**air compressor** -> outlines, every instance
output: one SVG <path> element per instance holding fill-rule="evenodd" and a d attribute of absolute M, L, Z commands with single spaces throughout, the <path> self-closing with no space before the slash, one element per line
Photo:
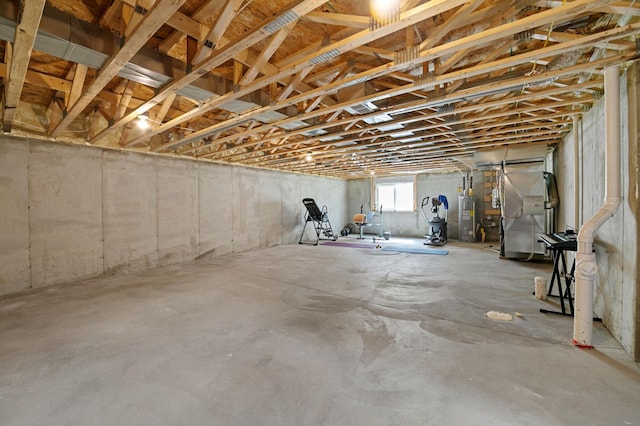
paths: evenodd
<path fill-rule="evenodd" d="M 445 195 L 440 195 L 437 197 L 424 197 L 421 203 L 421 209 L 428 226 L 428 232 L 424 236 L 425 240 L 422 244 L 438 246 L 444 245 L 447 241 L 447 223 L 448 201 Z M 435 215 L 430 219 L 428 218 L 425 207 L 429 205 L 429 200 L 431 200 L 431 212 Z M 444 209 L 444 215 L 440 217 L 440 210 Z"/>

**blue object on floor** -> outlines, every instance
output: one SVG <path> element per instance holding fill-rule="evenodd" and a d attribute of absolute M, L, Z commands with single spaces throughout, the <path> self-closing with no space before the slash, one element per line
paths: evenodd
<path fill-rule="evenodd" d="M 322 245 L 337 246 L 343 247 L 354 248 L 358 248 L 373 249 L 375 246 L 372 244 L 358 243 L 354 243 L 332 242 L 324 242 L 320 244 Z"/>
<path fill-rule="evenodd" d="M 419 247 L 406 245 L 400 246 L 389 246 L 385 245 L 382 249 L 382 251 L 391 251 L 413 253 L 422 254 L 445 255 L 449 254 L 448 250 L 428 248 Z"/>

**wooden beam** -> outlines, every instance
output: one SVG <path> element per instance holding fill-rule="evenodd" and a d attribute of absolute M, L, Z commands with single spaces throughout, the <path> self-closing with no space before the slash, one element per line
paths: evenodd
<path fill-rule="evenodd" d="M 423 122 L 429 122 L 429 118 L 445 118 L 449 115 L 470 113 L 479 109 L 489 109 L 500 106 L 507 106 L 531 99 L 545 98 L 549 96 L 567 92 L 578 92 L 582 90 L 587 90 L 600 84 L 596 82 L 590 81 L 581 84 L 573 85 L 569 87 L 555 87 L 531 93 L 524 93 L 518 96 L 480 104 L 474 103 L 465 107 L 457 107 L 454 111 L 446 112 L 435 111 L 430 114 L 422 115 L 394 121 L 396 123 L 405 126 L 412 123 Z M 361 132 L 367 129 L 355 128 L 346 128 L 342 131 L 332 132 L 333 135 L 343 137 L 357 135 L 357 137 L 350 139 L 344 139 L 341 141 L 356 141 L 362 138 Z M 415 105 L 411 104 L 389 109 L 385 112 L 392 114 L 395 112 L 399 112 L 405 107 L 411 108 L 421 106 L 428 108 L 429 104 L 419 100 Z M 367 116 L 352 117 L 338 121 L 334 125 L 341 126 L 356 122 Z M 323 126 L 313 126 L 308 128 L 291 131 L 288 132 L 289 136 L 295 136 L 300 134 L 304 131 L 311 131 Z M 319 140 L 322 136 L 312 138 L 307 138 L 307 142 L 313 142 Z M 493 86 L 490 86 L 483 89 L 482 87 L 476 88 L 481 94 L 483 90 L 491 90 Z M 456 102 L 456 97 L 452 95 L 448 102 L 451 103 Z M 221 143 L 225 142 L 227 138 L 223 138 L 216 141 Z M 370 125 L 368 129 L 376 129 L 377 125 Z M 417 130 L 424 130 L 424 126 L 417 128 Z M 373 116 L 379 113 L 375 112 L 368 115 Z M 438 126 L 430 126 L 429 129 L 433 129 Z M 465 97 L 464 93 L 457 96 Z M 266 143 L 270 139 L 264 139 Z M 509 125 L 513 123 L 506 123 Z"/>
<path fill-rule="evenodd" d="M 161 107 L 157 112 L 153 119 L 156 123 L 162 123 L 168 112 L 176 97 L 176 94 L 171 94 L 173 95 L 168 96 L 162 103 Z"/>
<path fill-rule="evenodd" d="M 412 47 L 415 43 L 414 41 L 416 36 L 415 27 L 416 26 L 413 26 L 405 28 L 405 45 L 407 48 Z"/>
<path fill-rule="evenodd" d="M 133 28 L 130 24 L 134 14 L 134 10 L 135 4 L 130 4 L 126 2 L 121 2 L 120 26 L 120 34 L 124 35 L 127 34 L 128 28 Z"/>
<path fill-rule="evenodd" d="M 192 37 L 197 40 L 202 40 L 206 35 L 208 31 L 207 26 L 202 24 L 196 20 L 180 12 L 176 12 L 167 20 L 167 24 L 180 32 Z"/>
<path fill-rule="evenodd" d="M 197 22 L 202 23 L 208 19 L 224 4 L 225 0 L 210 0 L 203 4 L 190 18 Z M 179 42 L 184 35 L 183 33 L 188 34 L 184 31 L 176 31 L 162 41 L 159 46 L 159 50 L 166 53 L 176 44 Z M 208 31 L 208 27 L 204 29 L 204 34 L 196 38 L 194 34 L 189 34 L 198 40 L 202 40 Z"/>
<path fill-rule="evenodd" d="M 491 28 L 483 33 L 473 34 L 427 50 L 420 53 L 419 57 L 413 59 L 408 63 L 420 63 L 467 48 L 480 46 L 497 41 L 506 36 L 537 26 L 552 22 L 557 17 L 567 17 L 584 10 L 586 4 L 599 3 L 586 0 L 576 0 L 555 10 L 542 12 L 519 20 Z M 524 54 L 506 58 L 500 61 L 496 61 L 489 66 L 484 64 L 480 67 L 471 67 L 475 71 L 465 70 L 450 74 L 455 80 L 480 75 L 485 72 L 491 72 L 497 69 L 512 66 L 517 61 L 529 61 L 537 57 L 543 57 L 552 51 L 544 49 L 556 49 L 553 54 L 559 54 L 579 47 L 595 40 L 603 40 L 607 38 L 620 38 L 627 34 L 639 31 L 638 23 L 626 27 L 613 29 L 582 38 L 580 43 L 570 42 L 561 46 L 551 46 Z M 234 122 L 239 123 L 266 111 L 292 105 L 321 94 L 332 93 L 336 91 L 342 86 L 343 82 L 327 85 L 294 97 L 290 98 L 283 102 L 256 109 L 220 124 L 199 130 L 174 143 L 183 145 L 186 141 L 199 139 L 223 126 L 227 127 Z M 430 88 L 449 82 L 440 79 L 419 84 L 409 84 L 397 89 L 392 89 L 369 96 L 369 98 L 379 98 L 383 96 L 396 96 L 417 90 Z M 372 79 L 406 67 L 407 63 L 386 64 L 367 72 L 349 77 L 354 80 L 365 78 Z M 346 106 L 338 104 L 327 110 L 316 110 L 305 117 L 309 118 L 325 113 L 331 113 Z M 217 98 L 200 109 L 205 111 L 212 107 L 226 101 L 229 95 Z M 364 101 L 368 99 L 364 98 L 349 101 L 349 103 Z M 196 114 L 195 110 L 184 115 Z M 599 4 L 606 3 L 606 0 L 601 0 Z M 353 40 L 345 40 L 348 45 Z M 231 95 L 237 96 L 241 91 Z M 179 117 L 176 121 L 183 119 Z"/>
<path fill-rule="evenodd" d="M 86 107 L 120 70 L 140 49 L 146 42 L 186 0 L 158 0 L 151 10 L 140 24 L 136 28 L 134 33 L 129 39 L 105 64 L 101 69 L 99 73 L 83 94 L 71 108 L 68 113 L 56 128 L 51 133 L 52 138 L 60 135 L 68 126 Z"/>
<path fill-rule="evenodd" d="M 385 59 L 391 61 L 393 61 L 395 57 L 394 52 L 384 49 L 377 48 L 369 46 L 360 46 L 350 50 L 353 52 L 358 53 L 363 55 L 372 56 L 379 59 Z"/>
<path fill-rule="evenodd" d="M 327 117 L 326 121 L 330 123 L 331 122 L 338 118 L 341 113 L 343 112 L 343 108 L 338 108 L 328 117 Z"/>
<path fill-rule="evenodd" d="M 544 41 L 548 40 L 556 43 L 569 41 L 581 37 L 580 35 L 576 34 L 561 32 L 551 32 L 538 30 L 534 32 L 532 38 Z M 635 48 L 635 43 L 631 41 L 621 39 L 603 43 L 599 43 L 594 46 L 623 51 Z"/>
<path fill-rule="evenodd" d="M 28 68 L 37 30 L 41 21 L 45 0 L 23 0 L 21 3 L 21 12 L 18 17 L 19 21 L 17 22 L 12 49 L 13 53 L 8 68 L 8 75 L 5 79 L 4 86 L 4 93 L 2 106 L 3 116 L 3 129 L 7 132 L 11 131 L 16 111 L 21 95 Z"/>
<path fill-rule="evenodd" d="M 121 95 L 120 100 L 118 104 L 116 113 L 113 119 L 116 120 L 120 119 L 126 112 L 130 102 L 132 98 L 133 92 L 135 88 L 137 83 L 133 80 L 129 80 L 126 85 Z"/>
<path fill-rule="evenodd" d="M 122 8 L 122 4 L 116 0 L 113 0 L 105 11 L 100 18 L 100 23 L 102 27 L 108 28 L 112 22 L 116 22 L 120 17 L 121 12 Z"/>
<path fill-rule="evenodd" d="M 502 139 L 513 139 L 527 134 L 537 137 L 550 134 L 568 132 L 567 126 L 571 122 L 565 119 L 564 126 L 554 126 L 553 128 L 526 132 L 518 128 L 514 128 L 509 131 L 491 132 L 494 134 L 479 136 L 479 135 L 464 139 L 451 136 L 451 132 L 431 134 L 421 142 L 411 142 L 411 149 L 404 148 L 402 143 L 390 140 L 377 141 L 373 143 L 368 143 L 361 141 L 354 145 L 327 149 L 324 154 L 316 157 L 316 159 L 330 159 L 355 153 L 361 158 L 383 158 L 391 153 L 398 157 L 414 155 L 423 152 L 430 152 L 462 146 L 468 146 L 477 142 L 494 141 Z M 320 145 L 311 145 L 307 145 L 286 150 L 275 150 L 271 153 L 277 155 L 299 155 L 307 153 L 311 150 L 316 151 Z M 245 164 L 264 165 L 270 161 L 268 158 L 256 156 L 251 162 L 245 162 Z M 570 116 L 576 112 L 563 113 L 564 118 Z M 401 154 L 402 151 L 411 151 L 407 154 Z M 223 158 L 224 162 L 229 160 Z M 380 152 L 381 148 L 385 152 Z"/>
<path fill-rule="evenodd" d="M 473 0 L 463 5 L 455 12 L 453 16 L 444 23 L 436 28 L 419 46 L 419 50 L 422 51 L 430 48 L 437 44 L 443 37 L 453 29 L 464 24 L 468 16 L 483 3 L 484 0 Z"/>
<path fill-rule="evenodd" d="M 50 112 L 49 121 L 49 131 L 57 126 L 59 122 L 62 118 L 64 109 L 64 105 L 62 100 L 56 97 L 54 97 L 49 108 Z"/>
<path fill-rule="evenodd" d="M 323 12 L 311 12 L 300 18 L 302 20 L 316 23 L 364 29 L 369 28 L 370 22 L 370 17 L 364 16 L 344 14 Z"/>
<path fill-rule="evenodd" d="M 191 68 L 191 64 L 198 50 L 198 40 L 194 38 L 187 34 L 186 39 L 186 56 L 187 70 L 189 71 Z"/>
<path fill-rule="evenodd" d="M 38 87 L 40 87 L 62 92 L 67 96 L 71 91 L 72 82 L 68 80 L 29 70 L 25 79 L 25 83 Z M 96 99 L 116 105 L 119 103 L 120 96 L 117 94 L 110 91 L 103 90 L 97 95 Z M 142 99 L 133 98 L 130 103 L 130 106 L 137 107 L 144 103 Z M 0 78 L 6 77 L 6 64 L 0 62 Z"/>
<path fill-rule="evenodd" d="M 192 18 L 177 12 L 171 17 L 167 24 L 175 28 L 179 28 L 181 32 L 175 32 L 159 44 L 159 51 L 166 53 L 180 40 L 184 33 L 201 42 L 209 31 L 209 27 L 198 22 L 208 19 L 218 9 L 223 6 L 224 0 L 212 0 L 206 4 L 194 14 Z M 247 50 L 238 52 L 232 58 L 249 67 L 256 61 L 256 57 Z M 263 75 L 273 75 L 280 72 L 279 68 L 269 63 L 265 63 L 261 72 Z M 216 47 L 221 48 L 232 42 L 223 36 Z M 299 81 L 295 86 L 297 91 L 303 91 L 309 89 L 307 85 Z M 287 87 L 291 78 L 285 75 L 279 82 Z M 191 56 L 187 53 L 187 63 L 191 64 L 195 55 Z M 327 103 L 331 103 L 332 99 L 327 99 Z"/>
<path fill-rule="evenodd" d="M 276 102 L 278 102 L 288 98 L 298 84 L 313 70 L 314 66 L 312 65 L 302 70 L 298 73 L 295 76 L 276 98 Z"/>
<path fill-rule="evenodd" d="M 249 85 L 233 93 L 221 96 L 185 114 L 166 126 L 171 126 L 177 121 L 184 122 L 195 116 L 200 115 L 227 101 L 241 97 L 261 87 L 268 85 L 273 81 L 277 81 L 286 75 L 292 75 L 315 63 L 324 55 L 335 55 L 335 52 L 347 51 L 370 42 L 375 39 L 382 38 L 415 23 L 456 7 L 463 4 L 466 0 L 432 0 L 402 15 L 399 21 L 378 28 L 373 31 L 365 30 L 351 37 L 346 38 L 311 52 L 303 57 L 295 59 L 287 69 L 278 74 L 260 79 L 260 83 L 255 86 Z M 216 63 L 223 58 L 218 55 L 198 65 L 199 68 L 209 68 L 209 61 Z M 296 7 L 301 10 L 305 6 L 313 4 L 313 0 L 306 0 L 299 3 Z M 184 137 L 194 140 L 198 139 L 203 132 L 199 131 Z M 139 142 L 134 139 L 128 146 L 132 146 Z M 161 132 L 165 128 L 157 128 L 155 132 Z M 177 141 L 172 144 L 183 144 L 182 141 Z M 248 41 L 249 35 L 242 40 Z M 181 81 L 188 81 L 188 76 Z M 320 4 L 326 1 L 319 0 Z M 392 71 L 399 71 L 399 68 Z"/>
<path fill-rule="evenodd" d="M 341 80 L 346 75 L 352 71 L 354 67 L 354 63 L 352 62 L 346 64 L 342 70 L 332 79 L 332 83 Z M 305 110 L 305 114 L 315 109 L 322 101 L 327 95 L 324 94 L 319 96 L 312 102 L 308 106 Z"/>
<path fill-rule="evenodd" d="M 65 106 L 73 105 L 80 97 L 83 89 L 88 68 L 86 65 L 80 64 L 79 63 L 75 65 L 75 71 L 72 83 L 71 90 L 67 99 L 67 103 Z"/>
<path fill-rule="evenodd" d="M 244 75 L 238 84 L 245 84 L 254 80 L 256 76 L 260 73 L 264 66 L 288 36 L 296 23 L 293 22 L 280 30 L 272 36 L 267 45 L 249 69 Z"/>
<path fill-rule="evenodd" d="M 163 100 L 169 95 L 176 92 L 196 80 L 201 76 L 224 63 L 249 47 L 264 39 L 270 35 L 270 23 L 277 22 L 284 16 L 292 13 L 298 16 L 303 15 L 325 3 L 328 0 L 298 0 L 289 9 L 284 9 L 268 22 L 247 32 L 243 38 L 234 43 L 227 45 L 211 57 L 194 66 L 192 72 L 179 79 L 168 84 L 151 99 L 142 106 L 133 111 L 121 120 L 114 124 L 105 132 L 100 133 L 93 141 L 106 136 L 107 132 L 120 128 L 136 118 L 141 113 L 145 112 Z M 166 123 L 155 130 L 158 134 L 165 130 Z M 183 114 L 181 122 L 189 121 L 192 117 L 187 117 Z M 266 85 L 279 80 L 280 75 L 265 84 Z M 197 112 L 194 116 L 202 115 L 201 109 L 196 108 Z M 239 97 L 247 94 L 241 90 L 233 94 L 242 93 Z M 256 91 L 256 87 L 248 87 L 247 90 Z M 173 121 L 168 126 L 173 127 Z M 131 146 L 130 142 L 127 146 Z"/>
<path fill-rule="evenodd" d="M 137 0 L 131 11 L 132 13 L 130 18 L 127 23 L 123 33 L 126 39 L 128 39 L 139 24 L 155 3 L 155 0 Z"/>
<path fill-rule="evenodd" d="M 272 82 L 270 85 L 269 89 L 270 99 L 273 102 L 275 102 L 277 98 L 279 86 L 277 82 Z"/>
<path fill-rule="evenodd" d="M 627 14 L 631 16 L 640 16 L 640 5 L 636 2 L 621 1 L 606 5 L 601 5 L 588 9 L 591 10 L 606 13 L 610 13 L 622 15 Z M 537 6 L 547 8 L 555 8 L 561 6 L 564 2 L 560 0 L 552 1 L 547 0 L 543 1 L 539 1 L 535 3 Z"/>
<path fill-rule="evenodd" d="M 237 61 L 233 61 L 233 85 L 235 86 L 239 85 L 240 82 L 242 78 L 243 69 L 243 65 L 241 62 Z"/>
<path fill-rule="evenodd" d="M 239 11 L 243 0 L 227 0 L 225 5 L 216 22 L 200 45 L 198 50 L 192 63 L 195 64 L 199 63 L 211 54 L 216 47 L 232 20 Z"/>

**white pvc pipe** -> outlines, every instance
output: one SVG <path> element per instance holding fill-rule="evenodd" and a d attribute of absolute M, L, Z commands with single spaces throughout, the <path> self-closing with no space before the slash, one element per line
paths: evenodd
<path fill-rule="evenodd" d="M 593 320 L 593 289 L 597 273 L 596 256 L 592 253 L 594 237 L 600 227 L 614 215 L 621 202 L 621 189 L 620 166 L 621 162 L 620 135 L 620 111 L 619 64 L 605 69 L 605 147 L 605 204 L 580 229 L 577 240 L 578 246 L 576 257 L 575 286 L 574 325 L 573 341 L 574 345 L 582 347 L 592 347 Z"/>
<path fill-rule="evenodd" d="M 581 162 L 579 158 L 579 124 L 580 124 L 578 115 L 573 115 L 573 127 L 574 161 L 574 220 L 573 225 L 575 229 L 580 229 L 580 192 L 581 188 L 580 179 Z"/>

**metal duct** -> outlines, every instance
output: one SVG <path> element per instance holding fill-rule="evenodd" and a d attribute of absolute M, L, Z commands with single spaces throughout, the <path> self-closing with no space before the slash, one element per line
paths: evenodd
<path fill-rule="evenodd" d="M 100 69 L 104 64 L 120 47 L 120 38 L 105 30 L 82 21 L 46 5 L 33 49 L 61 59 L 82 64 L 95 69 Z M 185 63 L 144 46 L 120 71 L 117 76 L 154 88 L 161 88 L 169 82 L 182 78 L 185 74 Z M 233 85 L 229 80 L 207 73 L 191 84 L 177 91 L 179 95 L 201 103 L 233 90 Z M 269 96 L 263 91 L 259 90 L 239 99 L 223 103 L 219 108 L 231 112 L 240 113 L 270 104 Z M 15 35 L 18 6 L 13 2 L 1 2 L 0 7 L 0 39 L 12 43 Z"/>
<path fill-rule="evenodd" d="M 544 161 L 547 153 L 547 147 L 544 145 L 536 145 L 527 147 L 505 147 L 488 151 L 476 151 L 474 154 L 474 166 L 481 169 L 491 169 L 499 166 L 504 163 L 507 164 L 514 164 Z"/>
<path fill-rule="evenodd" d="M 342 103 L 352 101 L 356 101 L 360 99 L 371 95 L 375 93 L 375 89 L 371 83 L 366 82 L 340 89 L 337 94 L 339 103 Z M 360 101 L 345 108 L 350 114 L 357 115 L 367 114 L 373 112 L 379 108 L 376 105 L 369 101 Z"/>

